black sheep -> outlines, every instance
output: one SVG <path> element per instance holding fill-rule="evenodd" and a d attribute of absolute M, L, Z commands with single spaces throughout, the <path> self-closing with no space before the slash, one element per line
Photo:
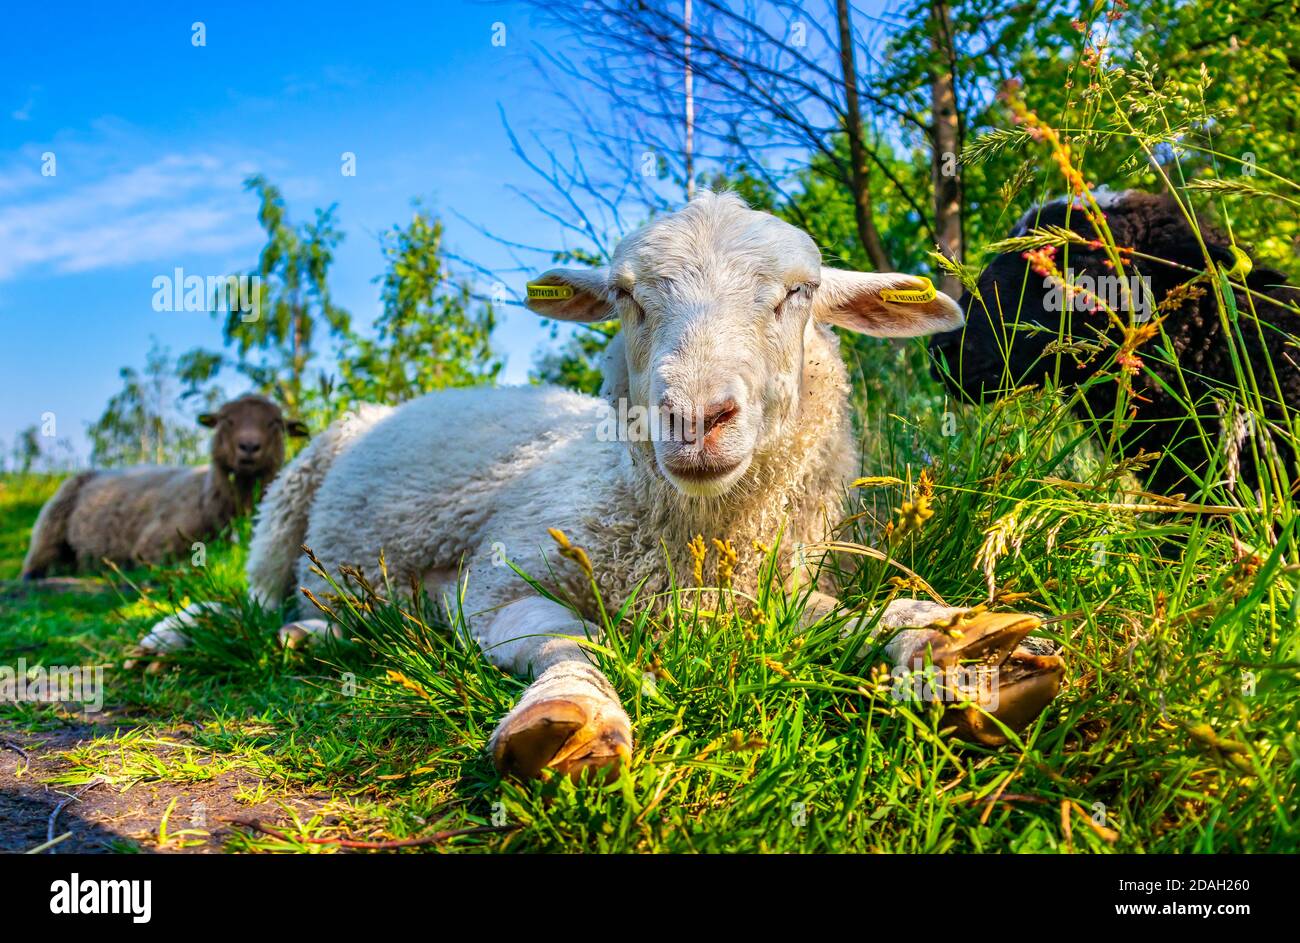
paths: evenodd
<path fill-rule="evenodd" d="M 1116 376 L 1132 373 L 1128 425 L 1117 443 L 1122 457 L 1133 457 L 1143 450 L 1164 455 L 1146 472 L 1149 489 L 1164 494 L 1197 492 L 1184 467 L 1205 478 L 1212 451 L 1220 455 L 1216 480 L 1258 486 L 1257 448 L 1275 448 L 1295 481 L 1295 418 L 1300 412 L 1300 292 L 1277 271 L 1253 267 L 1245 277 L 1259 321 L 1252 319 L 1246 293 L 1236 288 L 1238 351 L 1245 350 L 1242 369 L 1252 369 L 1264 406 L 1266 435 L 1260 435 L 1245 411 L 1213 287 L 1205 275 L 1205 259 L 1192 227 L 1173 199 L 1142 192 L 1099 194 L 1106 221 L 1122 254 L 1126 275 L 1140 278 L 1124 296 L 1093 225 L 1078 206 L 1057 200 L 1027 214 L 1011 233 L 1013 237 L 1050 226 L 1067 228 L 1085 239 L 1048 255 L 1011 251 L 998 255 L 978 277 L 979 296 L 967 292 L 962 301 L 966 327 L 931 339 L 935 374 L 959 395 L 978 400 L 1050 380 L 1064 390 L 1082 386 L 1088 412 L 1102 420 L 1114 414 L 1120 389 Z M 1161 318 L 1168 345 L 1159 333 L 1125 347 L 1125 330 L 1083 292 L 1065 301 L 1060 280 L 1045 274 L 1054 271 L 1105 299 L 1128 326 L 1130 306 L 1139 325 Z M 1250 266 L 1220 231 L 1202 222 L 1199 227 L 1211 258 L 1237 283 Z M 1170 390 L 1181 391 L 1183 381 L 1206 435 L 1202 439 L 1186 405 Z M 1230 393 L 1239 407 L 1224 408 Z M 1255 429 L 1257 446 L 1247 440 Z M 1109 376 L 1096 375 L 1109 364 Z"/>

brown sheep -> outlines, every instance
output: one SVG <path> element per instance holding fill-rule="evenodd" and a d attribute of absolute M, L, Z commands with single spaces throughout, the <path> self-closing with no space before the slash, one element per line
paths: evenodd
<path fill-rule="evenodd" d="M 92 569 L 105 559 L 124 566 L 157 563 L 168 557 L 190 552 L 193 542 L 211 539 L 237 515 L 249 512 L 257 494 L 262 493 L 283 464 L 285 453 L 284 435 L 307 436 L 306 426 L 298 420 L 286 420 L 278 406 L 264 397 L 249 394 L 224 404 L 218 412 L 199 415 L 199 424 L 215 429 L 211 443 L 211 464 L 198 467 L 143 466 L 113 471 L 86 471 L 67 479 L 42 509 L 34 527 L 30 547 L 21 572 L 24 579 L 40 579 L 56 564 L 72 564 L 79 570 Z"/>

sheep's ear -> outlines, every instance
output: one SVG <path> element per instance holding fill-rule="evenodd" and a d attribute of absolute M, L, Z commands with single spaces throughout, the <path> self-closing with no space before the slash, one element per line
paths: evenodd
<path fill-rule="evenodd" d="M 286 420 L 285 426 L 286 434 L 292 437 L 309 437 L 310 433 L 307 424 L 300 420 Z"/>
<path fill-rule="evenodd" d="M 527 284 L 527 306 L 537 314 L 553 319 L 588 323 L 609 320 L 617 316 L 608 296 L 608 270 L 603 267 L 592 269 L 553 269 Z"/>
<path fill-rule="evenodd" d="M 213 413 L 204 413 L 197 416 L 197 421 L 199 425 L 209 428 L 213 428 L 218 424 L 219 418 L 217 414 Z"/>
<path fill-rule="evenodd" d="M 897 273 L 861 273 L 822 268 L 820 285 L 814 296 L 814 316 L 821 321 L 871 336 L 886 337 L 912 337 L 929 335 L 959 328 L 965 323 L 960 307 L 952 298 L 936 290 L 927 278 Z"/>

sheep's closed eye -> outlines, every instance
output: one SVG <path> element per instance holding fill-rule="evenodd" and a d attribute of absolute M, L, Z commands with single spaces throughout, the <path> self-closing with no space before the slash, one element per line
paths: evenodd
<path fill-rule="evenodd" d="M 630 291 L 621 287 L 616 287 L 614 291 L 616 302 L 627 310 L 630 310 L 636 322 L 640 322 L 644 316 L 644 312 L 641 306 L 635 299 Z"/>
<path fill-rule="evenodd" d="M 810 283 L 803 283 L 791 287 L 781 301 L 775 306 L 774 311 L 775 315 L 779 317 L 787 305 L 802 298 L 810 298 L 814 286 Z"/>

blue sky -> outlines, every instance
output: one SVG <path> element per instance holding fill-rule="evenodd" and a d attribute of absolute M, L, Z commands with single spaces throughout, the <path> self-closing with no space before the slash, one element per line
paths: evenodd
<path fill-rule="evenodd" d="M 71 438 L 85 456 L 84 429 L 118 388 L 120 367 L 142 365 L 152 336 L 177 354 L 197 345 L 219 347 L 219 325 L 208 313 L 155 312 L 151 305 L 153 279 L 176 268 L 202 275 L 249 270 L 261 245 L 254 198 L 240 186 L 247 173 L 262 171 L 283 189 L 294 220 L 308 220 L 315 207 L 335 203 L 346 234 L 332 279 L 337 298 L 363 324 L 378 311 L 379 232 L 409 218 L 411 198 L 422 197 L 445 217 L 451 249 L 495 269 L 512 264 L 505 250 L 453 214 L 530 244 L 560 245 L 563 236 L 509 187 L 541 188 L 509 148 L 498 105 L 518 130 L 555 125 L 561 119 L 529 60 L 536 42 L 561 42 L 538 31 L 526 12 L 509 4 L 316 2 L 306 6 L 264 3 L 94 5 L 14 4 L 5 9 L 6 33 L 12 40 L 0 62 L 0 441 L 7 451 L 17 431 L 53 411 L 59 436 Z M 507 359 L 506 382 L 521 382 L 546 334 L 529 313 L 510 307 L 496 339 Z M 341 153 L 356 154 L 356 177 L 341 175 Z M 206 27 L 206 47 L 193 46 L 191 25 L 200 20 Z M 41 176 L 43 154 L 53 152 L 57 174 Z M 496 22 L 506 24 L 504 48 L 491 43 Z M 228 392 L 240 391 L 238 378 L 226 378 Z"/>

